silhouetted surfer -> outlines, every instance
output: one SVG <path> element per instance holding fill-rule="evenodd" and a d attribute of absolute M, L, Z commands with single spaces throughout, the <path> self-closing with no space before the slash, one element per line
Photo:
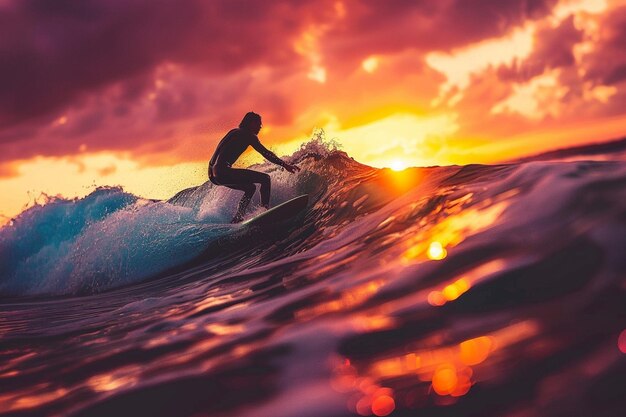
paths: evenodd
<path fill-rule="evenodd" d="M 253 112 L 247 112 L 238 127 L 228 132 L 218 145 L 209 163 L 209 179 L 213 184 L 225 186 L 237 190 L 245 191 L 235 215 L 232 219 L 232 223 L 242 222 L 244 214 L 256 190 L 256 183 L 260 184 L 260 195 L 261 203 L 265 208 L 269 208 L 271 184 L 269 175 L 267 174 L 247 169 L 236 169 L 231 166 L 250 145 L 265 158 L 271 162 L 280 166 L 292 173 L 301 170 L 297 166 L 286 163 L 261 144 L 257 136 L 262 126 L 261 116 Z"/>

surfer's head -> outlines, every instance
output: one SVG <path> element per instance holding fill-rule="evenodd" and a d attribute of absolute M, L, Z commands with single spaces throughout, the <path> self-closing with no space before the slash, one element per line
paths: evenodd
<path fill-rule="evenodd" d="M 248 112 L 243 118 L 239 125 L 240 128 L 248 130 L 255 134 L 259 133 L 262 126 L 261 116 L 259 114 L 252 112 Z"/>

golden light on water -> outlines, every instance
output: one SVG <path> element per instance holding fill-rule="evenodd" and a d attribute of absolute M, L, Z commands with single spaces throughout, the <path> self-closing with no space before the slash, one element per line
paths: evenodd
<path fill-rule="evenodd" d="M 445 364 L 438 367 L 434 373 L 432 379 L 432 384 L 433 388 L 437 394 L 442 395 L 448 395 L 453 391 L 457 384 L 458 380 L 456 368 L 451 364 Z"/>
<path fill-rule="evenodd" d="M 212 323 L 205 326 L 204 328 L 209 332 L 220 336 L 237 334 L 242 333 L 246 328 L 242 325 L 231 325 L 215 323 Z"/>
<path fill-rule="evenodd" d="M 454 247 L 461 243 L 466 237 L 491 226 L 495 223 L 509 204 L 505 202 L 498 203 L 482 208 L 469 208 L 465 206 L 471 202 L 472 194 L 470 193 L 454 201 L 449 202 L 447 207 L 440 208 L 449 216 L 430 229 L 422 230 L 417 228 L 415 236 L 407 240 L 406 245 L 408 246 L 401 258 L 402 263 L 407 264 L 429 260 L 442 260 L 446 258 L 450 247 Z"/>
<path fill-rule="evenodd" d="M 99 392 L 113 391 L 123 387 L 127 387 L 135 385 L 137 383 L 138 379 L 136 375 L 118 375 L 114 373 L 105 373 L 107 374 L 97 375 L 92 377 L 88 380 L 88 384 L 94 391 Z M 134 368 L 130 372 L 134 373 L 138 370 Z"/>
<path fill-rule="evenodd" d="M 428 296 L 428 301 L 430 305 L 437 306 L 442 306 L 447 302 L 455 300 L 470 289 L 471 285 L 469 281 L 464 278 L 460 278 L 452 283 L 447 285 L 441 290 L 435 290 L 430 292 Z"/>
<path fill-rule="evenodd" d="M 469 288 L 469 284 L 463 279 L 459 279 L 459 280 L 452 284 L 445 287 L 443 291 L 443 294 L 447 301 L 451 301 L 457 299 L 462 293 L 466 292 Z"/>
<path fill-rule="evenodd" d="M 455 397 L 459 397 L 466 394 L 472 386 L 471 377 L 473 373 L 470 367 L 464 367 L 457 369 L 453 364 L 449 363 L 440 366 L 433 375 L 432 382 L 433 389 L 438 395 L 443 396 L 449 395 Z"/>
<path fill-rule="evenodd" d="M 446 285 L 442 288 L 430 291 L 427 298 L 428 303 L 433 306 L 441 306 L 450 301 L 454 301 L 471 288 L 475 283 L 479 282 L 486 277 L 501 270 L 506 266 L 506 262 L 500 259 L 495 259 L 470 270 L 465 272 L 462 277 Z"/>
<path fill-rule="evenodd" d="M 489 337 L 483 336 L 462 342 L 459 346 L 460 350 L 460 360 L 466 365 L 476 365 L 483 362 L 487 358 L 493 347 L 493 340 Z"/>
<path fill-rule="evenodd" d="M 427 256 L 432 260 L 439 260 L 443 259 L 447 256 L 447 252 L 446 250 L 440 242 L 435 241 L 430 244 L 427 252 Z"/>
<path fill-rule="evenodd" d="M 447 255 L 447 251 L 442 243 L 437 241 L 435 241 L 428 244 L 427 248 L 424 248 L 424 244 L 419 242 L 409 248 L 405 253 L 402 260 L 409 261 L 422 257 L 425 254 L 428 259 L 433 260 L 440 260 L 444 259 Z"/>
<path fill-rule="evenodd" d="M 445 304 L 446 300 L 441 291 L 431 291 L 428 296 L 428 302 L 433 306 L 441 306 Z"/>
<path fill-rule="evenodd" d="M 309 320 L 315 317 L 325 314 L 339 311 L 343 311 L 354 307 L 362 303 L 375 294 L 384 283 L 382 280 L 376 280 L 352 289 L 341 294 L 339 298 L 320 303 L 312 307 L 304 308 L 295 312 L 295 318 L 302 320 Z M 373 321 L 365 320 L 374 326 L 378 323 L 382 323 L 376 318 L 372 318 Z M 384 323 L 388 323 L 386 320 Z"/>
<path fill-rule="evenodd" d="M 357 395 L 352 395 L 348 401 L 348 409 L 357 414 L 364 416 L 374 415 L 379 416 L 386 416 L 390 414 L 395 410 L 396 404 L 395 395 L 393 389 L 382 386 L 375 382 L 373 378 L 366 376 L 359 376 L 357 371 L 349 359 L 346 358 L 339 361 L 333 372 L 333 377 L 330 382 L 334 390 L 341 393 L 354 393 Z"/>
<path fill-rule="evenodd" d="M 375 397 L 371 406 L 373 414 L 377 416 L 386 416 L 390 414 L 394 411 L 395 407 L 395 399 L 390 395 L 384 394 Z"/>
<path fill-rule="evenodd" d="M 474 371 L 472 367 L 485 361 L 495 348 L 494 336 L 481 336 L 476 338 L 466 340 L 456 345 L 414 352 L 399 356 L 382 359 L 370 365 L 365 375 L 359 375 L 356 367 L 347 359 L 341 361 L 335 369 L 331 384 L 337 392 L 347 393 L 356 391 L 360 393 L 349 404 L 349 408 L 358 414 L 384 416 L 390 414 L 395 408 L 397 399 L 392 389 L 378 385 L 375 381 L 392 378 L 404 375 L 414 375 L 421 381 L 430 383 L 433 391 L 440 396 L 458 397 L 467 394 L 474 382 Z"/>
<path fill-rule="evenodd" d="M 21 410 L 36 407 L 42 404 L 53 401 L 64 396 L 68 393 L 68 390 L 64 388 L 60 388 L 50 391 L 44 391 L 44 387 L 40 384 L 32 387 L 32 391 L 27 393 L 21 393 L 17 395 L 0 395 L 0 412 L 13 411 Z"/>
<path fill-rule="evenodd" d="M 336 391 L 347 394 L 355 392 L 348 404 L 349 409 L 360 415 L 386 415 L 392 412 L 399 401 L 407 401 L 401 394 L 396 395 L 392 387 L 382 387 L 379 381 L 386 381 L 405 376 L 414 377 L 419 381 L 429 384 L 434 394 L 450 399 L 466 395 L 474 384 L 482 378 L 475 373 L 484 368 L 475 368 L 482 365 L 496 349 L 504 349 L 536 335 L 539 329 L 535 322 L 526 321 L 512 324 L 490 334 L 464 340 L 456 344 L 428 349 L 424 349 L 394 356 L 381 358 L 368 364 L 364 364 L 363 374 L 359 372 L 358 366 L 346 358 L 340 360 L 334 369 L 331 385 Z M 429 391 L 424 390 L 422 395 L 428 395 Z"/>

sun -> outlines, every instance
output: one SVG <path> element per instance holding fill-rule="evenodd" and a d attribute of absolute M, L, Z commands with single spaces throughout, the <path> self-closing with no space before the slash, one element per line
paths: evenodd
<path fill-rule="evenodd" d="M 390 163 L 390 168 L 394 171 L 401 171 L 407 168 L 407 164 L 403 161 L 399 160 L 395 160 Z"/>

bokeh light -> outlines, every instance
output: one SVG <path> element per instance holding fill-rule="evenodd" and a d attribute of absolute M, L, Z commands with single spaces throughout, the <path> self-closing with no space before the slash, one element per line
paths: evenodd
<path fill-rule="evenodd" d="M 433 388 L 437 394 L 442 395 L 447 395 L 452 393 L 457 386 L 458 380 L 456 369 L 454 365 L 448 363 L 440 366 L 436 369 L 434 374 L 432 378 L 432 384 Z"/>
<path fill-rule="evenodd" d="M 484 361 L 492 350 L 493 343 L 491 337 L 486 336 L 476 338 L 465 341 L 460 344 L 460 358 L 463 363 L 467 365 L 475 365 Z"/>
<path fill-rule="evenodd" d="M 446 250 L 440 242 L 435 241 L 430 244 L 427 252 L 427 256 L 432 260 L 440 260 L 444 259 L 447 255 L 447 251 Z"/>
<path fill-rule="evenodd" d="M 471 286 L 469 282 L 465 278 L 460 278 L 454 282 L 445 286 L 441 291 L 436 290 L 429 293 L 428 297 L 428 301 L 430 305 L 437 306 L 442 306 L 447 302 L 455 300 L 468 290 Z"/>
<path fill-rule="evenodd" d="M 394 411 L 395 407 L 395 400 L 389 395 L 384 394 L 376 397 L 374 399 L 371 406 L 373 414 L 377 416 L 386 416 L 390 414 Z"/>

